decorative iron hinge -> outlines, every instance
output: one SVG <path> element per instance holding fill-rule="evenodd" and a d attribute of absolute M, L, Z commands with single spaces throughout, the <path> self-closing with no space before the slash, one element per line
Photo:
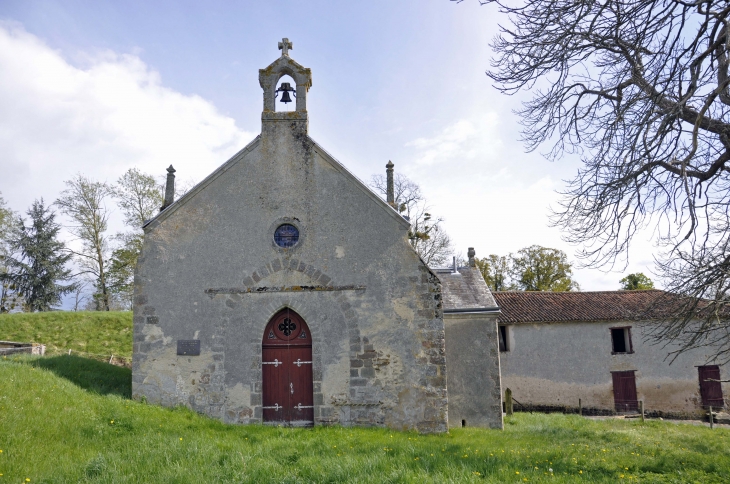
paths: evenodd
<path fill-rule="evenodd" d="M 284 408 L 283 406 L 279 406 L 276 402 L 274 406 L 263 406 L 262 409 L 273 409 L 276 411 L 277 411 Z"/>
<path fill-rule="evenodd" d="M 280 366 L 278 365 L 283 365 L 283 362 L 281 362 L 277 359 L 276 359 L 272 362 L 262 362 L 262 365 L 273 365 L 276 367 Z"/>
<path fill-rule="evenodd" d="M 293 407 L 295 409 L 301 410 L 304 409 L 313 408 L 313 406 L 302 406 L 300 402 L 298 405 Z"/>
<path fill-rule="evenodd" d="M 312 364 L 312 361 L 302 361 L 299 359 L 295 362 L 292 363 L 296 365 L 299 367 L 304 364 Z"/>

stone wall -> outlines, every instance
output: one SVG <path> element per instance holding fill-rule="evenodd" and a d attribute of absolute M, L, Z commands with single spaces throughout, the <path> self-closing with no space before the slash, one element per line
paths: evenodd
<path fill-rule="evenodd" d="M 46 346 L 38 343 L 28 343 L 4 341 L 0 341 L 0 355 L 20 354 L 21 353 L 37 355 L 45 355 Z"/>
<path fill-rule="evenodd" d="M 261 341 L 267 321 L 281 308 L 290 307 L 304 318 L 313 334 L 314 424 L 372 425 L 432 432 L 446 431 L 448 414 L 443 318 L 438 278 L 424 265 L 407 242 L 408 223 L 351 175 L 306 135 L 306 113 L 265 113 L 262 135 L 180 200 L 174 203 L 145 228 L 145 238 L 135 277 L 133 395 L 164 405 L 184 405 L 230 423 L 261 422 Z M 283 221 L 298 226 L 302 238 L 291 250 L 276 247 L 271 234 Z M 175 343 L 181 339 L 200 340 L 200 356 L 177 356 Z"/>
<path fill-rule="evenodd" d="M 473 426 L 503 429 L 500 364 L 497 325 L 496 321 L 498 314 L 472 313 L 446 313 L 445 320 L 446 353 L 449 359 L 449 427 Z"/>
<path fill-rule="evenodd" d="M 581 398 L 583 407 L 610 410 L 615 407 L 611 371 L 635 370 L 638 400 L 644 400 L 646 411 L 659 411 L 676 414 L 702 412 L 697 366 L 708 364 L 709 351 L 705 349 L 692 350 L 681 355 L 671 364 L 668 355 L 672 348 L 653 344 L 647 339 L 653 323 L 617 322 L 589 322 L 585 323 L 522 323 L 508 326 L 508 351 L 501 353 L 502 379 L 503 387 L 512 389 L 514 398 L 521 403 L 536 405 L 554 405 L 576 407 Z M 610 327 L 631 326 L 631 336 L 634 353 L 612 354 Z M 722 378 L 726 379 L 730 374 L 730 365 L 720 366 Z M 723 383 L 723 391 L 727 400 L 730 385 Z"/>

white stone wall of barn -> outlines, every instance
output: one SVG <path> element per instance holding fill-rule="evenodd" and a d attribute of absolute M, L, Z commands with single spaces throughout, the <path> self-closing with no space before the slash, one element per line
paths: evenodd
<path fill-rule="evenodd" d="M 707 361 L 712 352 L 706 349 L 697 349 L 681 354 L 672 364 L 667 356 L 672 348 L 654 344 L 647 340 L 652 323 L 615 322 L 521 323 L 508 325 L 508 351 L 500 353 L 503 389 L 510 388 L 516 401 L 523 404 L 577 407 L 580 398 L 583 408 L 614 409 L 614 395 L 611 371 L 635 371 L 637 398 L 644 401 L 646 410 L 676 413 L 698 414 L 702 412 L 699 382 L 698 366 L 713 364 Z M 630 326 L 634 353 L 613 354 L 610 328 Z M 730 379 L 730 365 L 720 365 L 722 379 Z M 730 385 L 723 383 L 723 394 L 727 403 Z"/>

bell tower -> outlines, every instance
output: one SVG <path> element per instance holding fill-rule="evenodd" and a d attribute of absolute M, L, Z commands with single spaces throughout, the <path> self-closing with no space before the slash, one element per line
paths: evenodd
<path fill-rule="evenodd" d="M 293 43 L 286 38 L 277 44 L 282 55 L 266 68 L 259 70 L 259 82 L 263 92 L 262 134 L 267 133 L 267 125 L 285 122 L 298 131 L 302 131 L 305 135 L 308 130 L 308 120 L 306 103 L 308 91 L 312 84 L 311 70 L 300 65 L 290 57 L 289 52 L 293 47 Z M 277 98 L 281 95 L 283 100 L 290 100 L 290 93 L 295 96 L 296 109 L 292 111 L 276 111 Z M 280 79 L 286 75 L 290 76 L 296 84 L 296 88 L 291 88 L 287 82 L 277 88 Z"/>

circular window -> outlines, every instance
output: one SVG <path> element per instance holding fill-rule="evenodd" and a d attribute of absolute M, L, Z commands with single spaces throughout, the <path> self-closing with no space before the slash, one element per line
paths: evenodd
<path fill-rule="evenodd" d="M 283 224 L 278 226 L 274 234 L 274 240 L 277 246 L 284 248 L 290 248 L 297 244 L 299 237 L 299 230 L 294 225 L 288 224 Z"/>

